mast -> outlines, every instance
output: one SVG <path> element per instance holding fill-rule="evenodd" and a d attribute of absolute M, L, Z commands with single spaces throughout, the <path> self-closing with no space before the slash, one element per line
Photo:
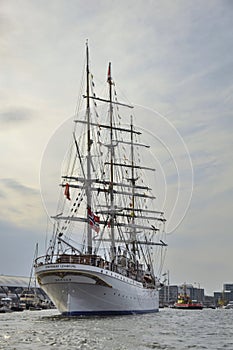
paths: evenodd
<path fill-rule="evenodd" d="M 36 243 L 35 251 L 32 264 L 30 273 L 29 282 L 27 290 L 29 291 L 31 287 L 31 282 L 34 269 L 34 263 L 36 259 L 38 256 L 38 243 Z"/>
<path fill-rule="evenodd" d="M 135 218 L 135 211 L 134 213 L 135 205 L 135 185 L 136 179 L 135 181 L 134 166 L 134 149 L 133 130 L 133 118 L 131 114 L 131 126 L 130 124 L 131 132 L 131 174 L 132 192 L 132 213 L 131 211 L 132 219 L 132 223 L 133 227 L 132 232 L 133 250 L 134 258 L 134 262 L 136 265 L 136 237 Z"/>
<path fill-rule="evenodd" d="M 86 100 L 86 104 L 87 126 L 87 167 L 86 186 L 87 208 L 87 250 L 88 254 L 92 254 L 92 234 L 91 227 L 89 224 L 89 210 L 91 210 L 92 199 L 91 192 L 91 146 L 92 142 L 90 132 L 90 97 L 89 76 L 89 56 L 88 41 L 86 44 L 86 96 L 87 96 Z"/>
<path fill-rule="evenodd" d="M 114 100 L 113 93 L 113 84 L 110 61 L 107 74 L 108 92 L 109 95 L 107 100 L 91 95 L 91 86 L 89 64 L 89 50 L 87 41 L 86 46 L 86 94 L 82 96 L 86 99 L 86 111 L 85 120 L 74 120 L 78 123 L 86 124 L 86 131 L 84 140 L 86 148 L 86 165 L 84 169 L 79 149 L 78 144 L 74 136 L 78 156 L 81 164 L 82 176 L 64 176 L 65 179 L 72 180 L 69 186 L 73 188 L 85 189 L 87 207 L 86 214 L 77 216 L 72 214 L 68 216 L 60 214 L 53 218 L 57 220 L 64 220 L 82 222 L 86 223 L 85 251 L 88 255 L 93 253 L 93 244 L 97 239 L 92 232 L 92 227 L 90 224 L 90 213 L 94 215 L 93 200 L 95 193 L 99 194 L 104 193 L 99 198 L 97 207 L 107 208 L 95 211 L 96 214 L 106 214 L 105 220 L 101 220 L 98 216 L 98 224 L 106 226 L 107 224 L 110 229 L 108 242 L 110 247 L 110 254 L 111 261 L 114 261 L 116 254 L 116 245 L 118 242 L 118 229 L 124 235 L 123 229 L 127 228 L 126 236 L 130 235 L 129 245 L 133 254 L 135 266 L 140 253 L 141 245 L 154 245 L 156 242 L 148 242 L 145 237 L 145 241 L 137 241 L 137 235 L 140 230 L 157 232 L 158 228 L 150 224 L 148 220 L 163 220 L 153 215 L 149 216 L 146 214 L 162 214 L 161 212 L 137 207 L 137 198 L 154 199 L 154 196 L 145 192 L 151 189 L 147 186 L 137 185 L 137 169 L 142 169 L 152 171 L 156 169 L 135 164 L 135 154 L 134 147 L 150 147 L 136 141 L 134 135 L 142 134 L 134 128 L 132 115 L 130 121 L 130 126 L 126 127 L 119 126 L 114 123 L 114 104 L 118 104 L 130 108 L 134 107 Z M 107 153 L 109 158 L 102 164 L 109 169 L 108 178 L 93 178 L 92 163 L 92 127 L 102 128 L 108 130 L 108 143 L 104 145 L 108 148 Z M 108 103 L 108 115 L 109 121 L 105 124 L 101 124 L 92 122 L 90 106 L 91 99 L 96 99 Z M 125 144 L 130 148 L 130 161 L 126 163 L 115 158 L 115 147 L 121 142 Z M 116 199 L 119 194 L 122 198 L 131 197 L 131 203 L 128 207 L 123 201 L 124 207 L 117 205 Z M 128 179 L 118 176 L 118 170 L 115 171 L 115 167 L 120 167 L 121 171 L 126 168 L 130 168 L 130 175 Z M 117 140 L 118 132 L 129 135 L 130 139 Z M 107 205 L 102 205 L 101 200 L 108 198 Z M 165 245 L 162 241 L 155 245 Z M 142 221 L 137 223 L 137 219 Z"/>
<path fill-rule="evenodd" d="M 110 220 L 111 240 L 111 259 L 113 260 L 115 256 L 115 243 L 114 222 L 114 194 L 113 190 L 114 176 L 114 161 L 113 130 L 113 113 L 112 92 L 112 87 L 111 66 L 111 62 L 109 62 L 108 71 L 108 77 L 107 81 L 109 85 L 109 102 L 110 112 L 109 110 L 110 116 L 110 182 L 109 186 L 110 198 L 110 205 L 111 209 L 110 216 Z"/>

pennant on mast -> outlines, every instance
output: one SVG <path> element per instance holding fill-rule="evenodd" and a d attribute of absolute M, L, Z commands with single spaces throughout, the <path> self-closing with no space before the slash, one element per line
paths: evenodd
<path fill-rule="evenodd" d="M 70 184 L 66 183 L 65 188 L 64 194 L 68 200 L 71 200 L 70 196 L 69 185 Z"/>
<path fill-rule="evenodd" d="M 108 70 L 107 81 L 109 84 L 112 84 L 111 69 L 111 62 L 109 62 Z"/>

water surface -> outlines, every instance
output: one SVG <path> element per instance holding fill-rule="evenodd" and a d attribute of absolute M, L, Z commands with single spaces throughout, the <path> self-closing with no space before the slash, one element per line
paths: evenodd
<path fill-rule="evenodd" d="M 63 350 L 82 349 L 100 350 L 166 349 L 174 349 L 178 350 L 187 349 L 233 349 L 233 310 L 217 309 L 189 310 L 161 309 L 159 313 L 145 315 L 106 317 L 90 317 L 92 318 L 79 317 L 65 318 L 60 316 L 56 310 L 30 311 L 25 311 L 17 313 L 0 314 L 0 349 L 12 350 L 15 349 L 29 349 L 33 350 L 44 349 L 59 349 Z"/>

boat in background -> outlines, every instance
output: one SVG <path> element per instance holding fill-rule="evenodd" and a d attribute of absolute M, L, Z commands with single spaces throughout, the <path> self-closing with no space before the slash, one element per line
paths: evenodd
<path fill-rule="evenodd" d="M 34 308 L 39 306 L 41 302 L 35 291 L 36 290 L 29 289 L 29 288 L 25 290 L 20 294 L 20 303 L 25 305 L 26 310 L 27 309 L 29 309 Z"/>
<path fill-rule="evenodd" d="M 66 172 L 62 177 L 60 201 L 56 215 L 52 217 L 54 221 L 53 235 L 45 255 L 35 259 L 35 274 L 39 284 L 63 315 L 112 315 L 157 312 L 159 308 L 159 296 L 161 265 L 164 259 L 164 248 L 168 245 L 164 242 L 165 232 L 165 220 L 163 212 L 154 207 L 155 197 L 146 179 L 146 173 L 156 170 L 141 163 L 140 150 L 150 148 L 140 141 L 140 131 L 135 128 L 132 115 L 132 105 L 119 102 L 115 83 L 112 77 L 111 62 L 108 67 L 106 96 L 97 97 L 94 80 L 90 70 L 88 45 L 86 45 L 85 89 L 80 95 L 80 111 L 74 117 L 75 126 L 72 138 L 72 146 L 69 152 L 69 162 L 65 166 Z M 85 101 L 85 112 L 81 107 Z"/>
<path fill-rule="evenodd" d="M 1 297 L 0 304 L 0 313 L 12 312 L 11 308 L 12 306 L 12 298 L 8 297 L 3 297 L 2 299 Z"/>
<path fill-rule="evenodd" d="M 228 309 L 233 309 L 233 301 L 229 301 L 229 303 L 223 308 Z"/>
<path fill-rule="evenodd" d="M 176 309 L 190 309 L 192 310 L 197 309 L 195 310 L 199 309 L 199 310 L 203 309 L 203 305 L 202 303 L 197 301 L 198 300 L 193 300 L 187 295 L 185 285 L 184 288 L 184 292 L 183 294 L 179 294 L 178 297 L 177 301 L 174 305 L 173 307 Z"/>

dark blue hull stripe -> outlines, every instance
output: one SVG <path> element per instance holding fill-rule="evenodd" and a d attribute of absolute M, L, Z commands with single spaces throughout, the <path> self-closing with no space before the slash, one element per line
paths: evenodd
<path fill-rule="evenodd" d="M 121 310 L 103 311 L 78 311 L 64 312 L 63 311 L 62 316 L 102 316 L 121 315 L 126 315 L 139 314 L 154 313 L 159 311 L 159 309 L 153 309 L 149 310 Z"/>

